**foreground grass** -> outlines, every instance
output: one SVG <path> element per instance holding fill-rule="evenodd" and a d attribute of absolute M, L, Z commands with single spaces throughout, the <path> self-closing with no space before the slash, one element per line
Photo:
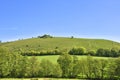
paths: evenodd
<path fill-rule="evenodd" d="M 83 80 L 83 79 L 65 79 L 65 78 L 1 78 L 0 80 Z M 84 80 L 85 80 L 85 79 Z"/>
<path fill-rule="evenodd" d="M 44 59 L 48 60 L 54 63 L 57 63 L 57 58 L 58 60 L 59 55 L 50 55 L 46 56 L 35 56 L 40 62 L 43 58 Z M 117 58 L 107 57 L 99 57 L 93 56 L 94 59 L 115 59 Z M 79 60 L 82 59 L 84 59 L 88 57 L 86 56 L 77 56 Z M 32 56 L 29 56 L 30 59 Z"/>

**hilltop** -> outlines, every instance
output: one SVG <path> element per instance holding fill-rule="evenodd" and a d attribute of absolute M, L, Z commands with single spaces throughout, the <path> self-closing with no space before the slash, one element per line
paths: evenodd
<path fill-rule="evenodd" d="M 53 37 L 51 38 L 32 38 L 20 40 L 9 42 L 1 43 L 1 45 L 0 46 L 7 47 L 11 50 L 13 51 L 17 51 L 21 49 L 25 51 L 33 50 L 37 51 L 46 50 L 52 50 L 56 49 L 63 50 L 69 50 L 73 48 L 74 47 L 83 47 L 87 49 L 88 50 L 96 50 L 100 48 L 109 49 L 114 48 L 112 47 L 119 48 L 120 48 L 120 43 L 109 40 L 101 39 L 90 39 L 80 38 L 76 38 L 60 37 Z"/>

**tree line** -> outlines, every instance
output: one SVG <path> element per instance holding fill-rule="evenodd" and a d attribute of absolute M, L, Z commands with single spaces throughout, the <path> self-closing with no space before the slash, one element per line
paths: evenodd
<path fill-rule="evenodd" d="M 95 51 L 96 50 L 88 50 L 88 52 L 85 48 L 81 47 L 82 48 L 72 48 L 68 53 L 72 55 L 89 55 L 94 56 L 107 57 L 119 57 L 120 55 L 120 49 L 115 48 L 107 49 L 100 48 Z"/>
<path fill-rule="evenodd" d="M 65 52 L 71 55 L 89 55 L 93 56 L 108 57 L 119 57 L 120 55 L 120 49 L 115 48 L 107 49 L 100 48 L 95 51 L 96 50 L 87 50 L 83 47 L 79 47 L 81 48 L 73 48 L 68 51 Z M 18 52 L 24 56 L 34 56 L 49 55 L 61 55 L 64 51 L 61 50 L 61 51 L 57 49 L 49 51 L 33 51 L 35 50 L 25 52 L 21 50 Z"/>
<path fill-rule="evenodd" d="M 43 77 L 60 78 L 60 77 L 65 78 L 80 78 L 84 79 L 101 80 L 113 80 L 120 79 L 120 58 L 114 59 L 95 59 L 90 56 L 89 56 L 85 59 L 78 59 L 75 55 L 73 56 L 67 53 L 62 53 L 57 60 L 57 63 L 55 64 L 51 62 L 48 60 L 42 59 L 44 60 L 40 61 L 34 56 L 30 58 L 26 56 L 23 56 L 17 53 L 12 53 L 8 50 L 5 48 L 0 48 L 0 77 L 3 78 L 32 78 Z"/>

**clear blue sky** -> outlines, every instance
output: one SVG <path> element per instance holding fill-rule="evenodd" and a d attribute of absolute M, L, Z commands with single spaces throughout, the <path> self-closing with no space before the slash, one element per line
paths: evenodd
<path fill-rule="evenodd" d="M 48 34 L 55 36 L 65 36 L 69 37 L 70 36 L 80 37 L 86 38 L 84 37 L 93 38 L 101 38 L 108 39 L 120 42 L 120 0 L 0 0 L 0 40 L 2 41 L 6 41 L 24 38 L 34 37 L 39 35 Z"/>

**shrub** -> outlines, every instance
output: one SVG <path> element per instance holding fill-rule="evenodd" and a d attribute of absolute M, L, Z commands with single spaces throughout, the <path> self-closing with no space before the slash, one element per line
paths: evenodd
<path fill-rule="evenodd" d="M 105 50 L 101 48 L 99 48 L 96 53 L 96 56 L 103 56 L 105 54 Z"/>
<path fill-rule="evenodd" d="M 80 48 L 72 48 L 68 53 L 72 55 L 85 55 L 86 51 L 86 49 L 82 47 Z"/>
<path fill-rule="evenodd" d="M 88 55 L 94 56 L 96 53 L 94 50 L 90 50 L 89 52 L 88 50 Z"/>

